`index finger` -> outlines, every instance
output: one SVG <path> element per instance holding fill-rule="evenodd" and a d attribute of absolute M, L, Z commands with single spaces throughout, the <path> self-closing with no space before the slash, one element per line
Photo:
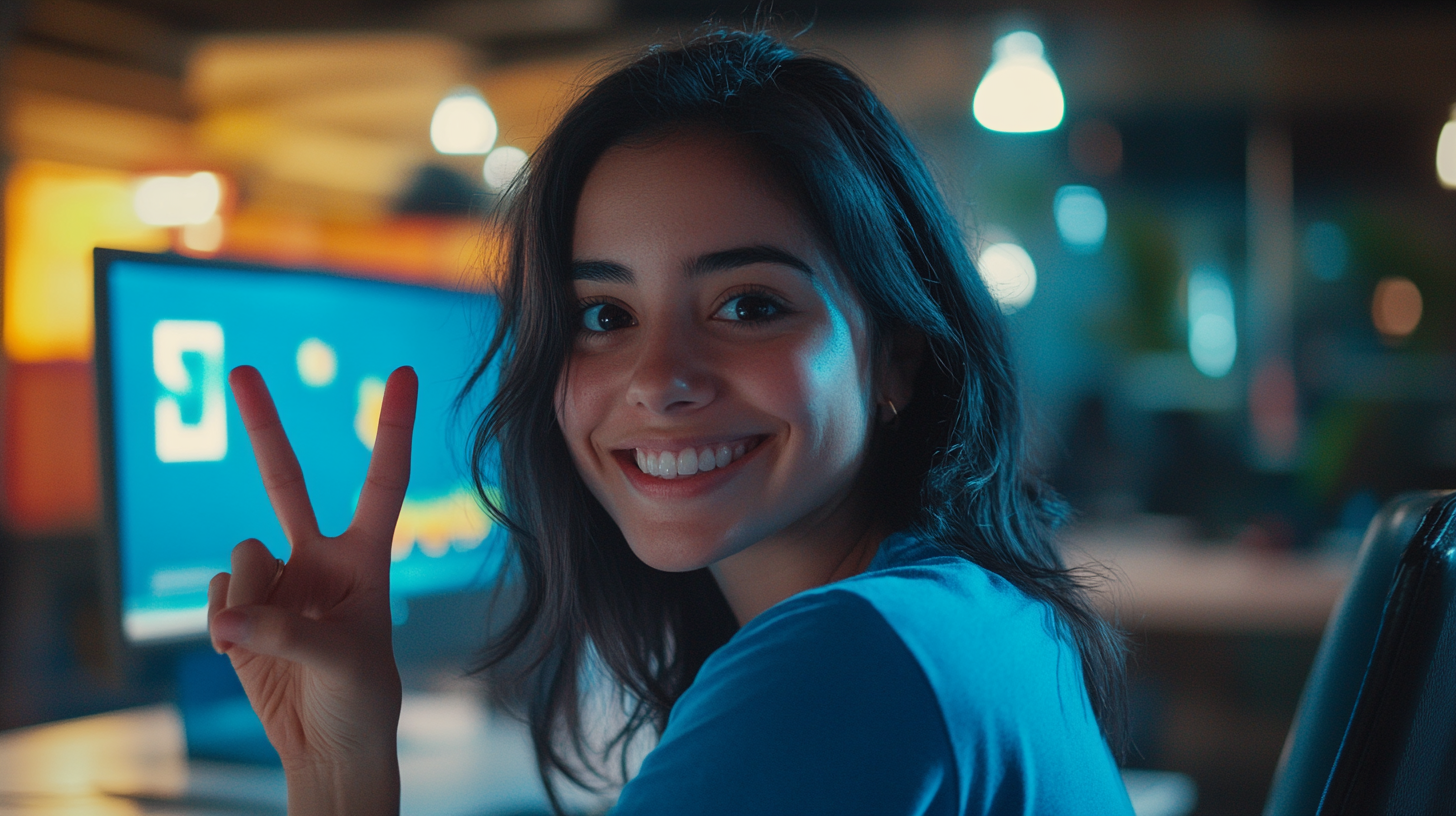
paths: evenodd
<path fill-rule="evenodd" d="M 400 367 L 391 374 L 386 384 L 370 463 L 351 527 L 358 530 L 371 540 L 382 543 L 385 553 L 389 549 L 409 480 L 412 437 L 418 390 L 418 379 L 412 367 Z"/>
<path fill-rule="evenodd" d="M 269 499 L 291 545 L 296 548 L 300 542 L 318 535 L 317 523 L 308 495 L 301 468 L 285 433 L 274 404 L 260 373 L 250 365 L 233 368 L 229 378 Z"/>

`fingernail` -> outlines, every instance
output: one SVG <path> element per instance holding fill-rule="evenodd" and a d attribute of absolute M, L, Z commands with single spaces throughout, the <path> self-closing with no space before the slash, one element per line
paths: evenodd
<path fill-rule="evenodd" d="M 236 610 L 223 610 L 214 617 L 212 628 L 213 634 L 218 641 L 227 641 L 229 645 L 243 643 L 247 643 L 252 633 L 252 624 L 246 615 Z"/>

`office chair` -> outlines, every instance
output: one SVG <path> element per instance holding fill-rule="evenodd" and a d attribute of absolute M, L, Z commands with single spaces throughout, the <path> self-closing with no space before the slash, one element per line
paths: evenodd
<path fill-rule="evenodd" d="M 1372 521 L 1361 547 L 1354 577 L 1325 632 L 1288 738 L 1264 816 L 1334 816 L 1346 814 L 1393 814 L 1416 816 L 1456 811 L 1456 601 L 1456 491 L 1405 494 L 1389 502 Z"/>

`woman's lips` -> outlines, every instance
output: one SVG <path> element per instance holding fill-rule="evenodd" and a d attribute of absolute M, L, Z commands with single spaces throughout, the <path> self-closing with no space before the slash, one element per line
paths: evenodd
<path fill-rule="evenodd" d="M 638 489 L 651 495 L 672 496 L 692 494 L 711 489 L 723 479 L 730 477 L 744 458 L 750 458 L 768 437 L 760 435 L 726 440 L 719 442 L 688 445 L 674 450 L 649 447 L 637 447 L 614 450 L 613 454 L 628 478 Z M 705 452 L 711 448 L 712 466 L 708 468 L 701 466 L 708 460 Z M 672 476 L 666 476 L 668 463 L 672 466 Z M 693 456 L 685 456 L 691 450 Z"/>

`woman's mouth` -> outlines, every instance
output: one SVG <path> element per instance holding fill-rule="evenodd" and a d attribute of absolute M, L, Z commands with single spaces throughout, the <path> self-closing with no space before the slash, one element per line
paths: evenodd
<path fill-rule="evenodd" d="M 659 479 L 668 480 L 683 478 L 725 467 L 755 448 L 761 440 L 760 436 L 705 445 L 688 447 L 677 450 L 654 450 L 635 448 L 633 452 L 637 466 L 642 473 Z"/>

